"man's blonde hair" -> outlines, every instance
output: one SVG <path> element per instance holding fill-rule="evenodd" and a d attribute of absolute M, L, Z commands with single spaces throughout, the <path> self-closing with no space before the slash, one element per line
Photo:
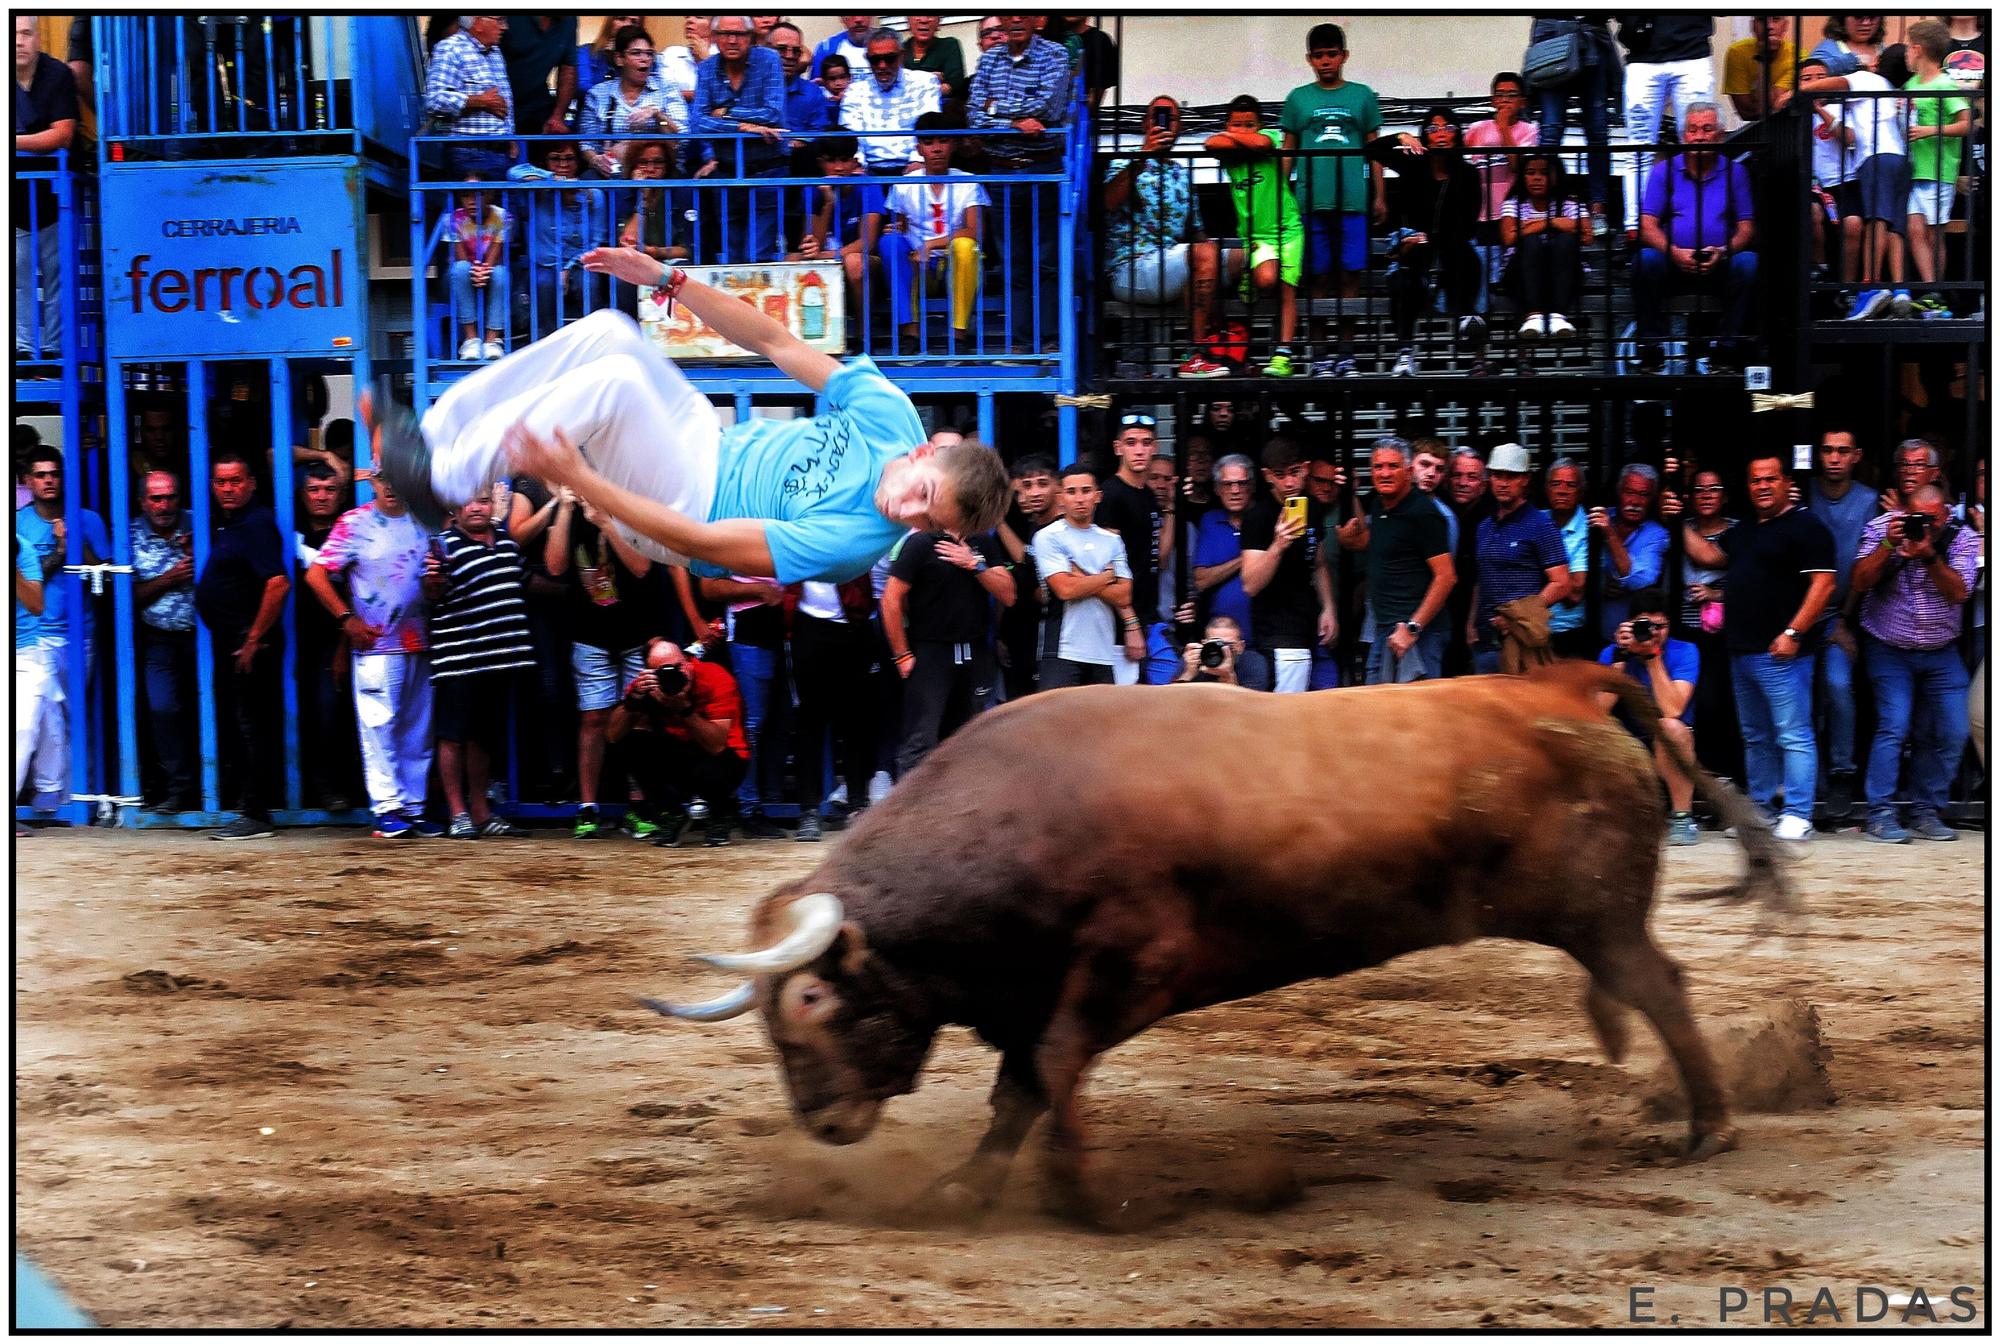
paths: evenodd
<path fill-rule="evenodd" d="M 999 454 L 979 440 L 968 438 L 958 443 L 939 448 L 934 455 L 941 479 L 940 489 L 948 492 L 960 513 L 967 536 L 993 531 L 1001 523 L 1012 500 L 1012 490 L 1006 468 Z"/>

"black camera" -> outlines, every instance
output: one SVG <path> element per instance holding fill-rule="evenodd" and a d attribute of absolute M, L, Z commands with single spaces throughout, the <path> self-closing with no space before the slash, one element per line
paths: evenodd
<path fill-rule="evenodd" d="M 1905 513 L 1900 520 L 1901 533 L 1905 539 L 1913 542 L 1922 541 L 1929 533 L 1931 520 L 1928 515 L 1920 513 Z"/>
<path fill-rule="evenodd" d="M 1199 657 L 1199 663 L 1202 668 L 1211 670 L 1221 667 L 1229 658 L 1231 651 L 1228 642 L 1216 639 L 1207 639 L 1202 642 Z"/>
<path fill-rule="evenodd" d="M 679 666 L 664 666 L 655 670 L 655 679 L 662 696 L 669 697 L 677 696 L 686 692 L 691 684 L 687 671 Z"/>
<path fill-rule="evenodd" d="M 1649 618 L 1633 618 L 1630 624 L 1630 634 L 1633 644 L 1648 644 L 1654 640 L 1657 628 L 1654 622 Z"/>

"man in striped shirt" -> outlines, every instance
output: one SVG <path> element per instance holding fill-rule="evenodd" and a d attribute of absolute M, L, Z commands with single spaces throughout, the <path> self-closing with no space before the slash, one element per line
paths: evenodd
<path fill-rule="evenodd" d="M 452 524 L 441 533 L 425 560 L 424 590 L 431 603 L 433 710 L 439 772 L 452 815 L 449 837 L 456 839 L 517 836 L 521 833 L 490 811 L 487 798 L 491 751 L 506 719 L 510 691 L 520 670 L 534 667 L 523 589 L 524 575 L 516 541 L 495 531 L 490 486 L 459 507 Z"/>
<path fill-rule="evenodd" d="M 1062 173 L 1061 140 L 1046 133 L 1067 124 L 1072 77 L 1065 49 L 1036 35 L 1031 16 L 1002 16 L 1005 41 L 985 52 L 971 81 L 967 107 L 968 123 L 973 130 L 1002 131 L 986 143 L 996 171 L 1011 174 Z M 1057 260 L 1059 184 L 1039 183 L 999 189 L 1016 197 L 1011 204 L 995 201 L 1010 224 L 1006 255 L 1017 330 L 1009 334 L 1017 353 L 1052 350 L 1057 339 Z M 1040 317 L 1040 332 L 1024 329 L 1031 313 Z"/>
<path fill-rule="evenodd" d="M 430 115 L 450 122 L 450 134 L 470 138 L 505 137 L 513 132 L 513 101 L 504 58 L 499 48 L 508 23 L 505 15 L 482 15 L 473 17 L 469 30 L 462 30 L 436 45 L 425 77 L 424 108 Z M 447 147 L 447 169 L 455 178 L 477 169 L 491 181 L 503 178 L 512 162 L 512 141 L 488 139 L 486 143 Z"/>

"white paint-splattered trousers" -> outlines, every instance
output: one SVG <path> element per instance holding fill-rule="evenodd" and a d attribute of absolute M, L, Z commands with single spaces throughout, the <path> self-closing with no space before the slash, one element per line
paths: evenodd
<path fill-rule="evenodd" d="M 365 779 L 372 812 L 377 816 L 399 811 L 414 819 L 423 812 L 433 752 L 431 737 L 432 688 L 429 658 L 422 653 L 354 654 L 351 674 Z"/>

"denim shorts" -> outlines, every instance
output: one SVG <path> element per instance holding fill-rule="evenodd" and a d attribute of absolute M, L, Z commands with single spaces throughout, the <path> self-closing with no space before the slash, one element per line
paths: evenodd
<path fill-rule="evenodd" d="M 1315 277 L 1331 276 L 1338 268 L 1349 272 L 1361 272 L 1367 269 L 1369 258 L 1368 217 L 1361 213 L 1325 211 L 1307 213 L 1305 220 L 1310 270 Z M 1335 247 L 1338 246 L 1339 266 L 1335 262 Z"/>
<path fill-rule="evenodd" d="M 571 652 L 572 669 L 576 680 L 578 709 L 585 712 L 609 709 L 618 704 L 630 682 L 645 670 L 645 651 L 643 647 L 617 654 L 582 643 L 574 643 Z"/>
<path fill-rule="evenodd" d="M 1878 220 L 1890 223 L 1895 234 L 1905 232 L 1911 186 L 1911 172 L 1908 159 L 1902 155 L 1876 154 L 1861 162 L 1855 181 L 1859 213 L 1864 220 Z"/>

